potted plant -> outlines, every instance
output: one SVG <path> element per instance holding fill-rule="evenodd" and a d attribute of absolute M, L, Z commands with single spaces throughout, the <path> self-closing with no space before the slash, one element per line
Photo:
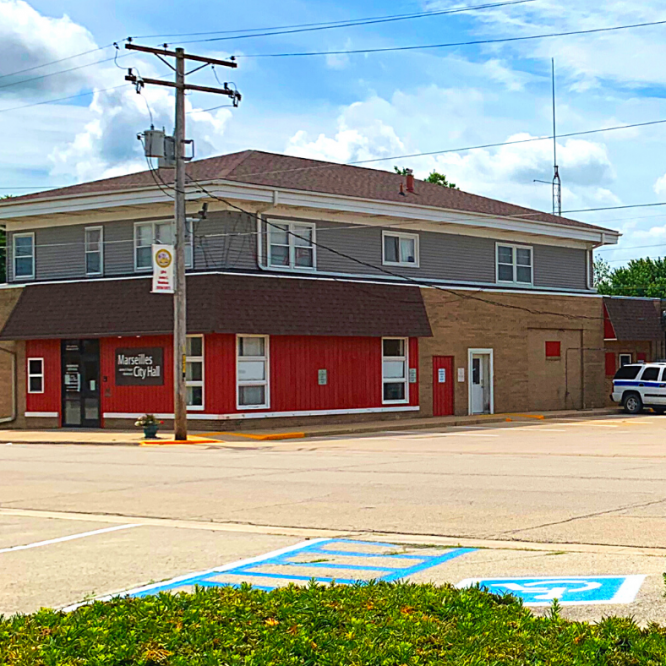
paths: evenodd
<path fill-rule="evenodd" d="M 164 422 L 159 420 L 152 414 L 144 414 L 135 422 L 135 426 L 143 428 L 144 436 L 147 439 L 155 439 L 160 426 Z"/>

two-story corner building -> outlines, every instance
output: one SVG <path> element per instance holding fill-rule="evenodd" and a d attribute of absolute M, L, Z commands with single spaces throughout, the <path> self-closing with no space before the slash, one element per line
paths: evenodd
<path fill-rule="evenodd" d="M 281 419 L 319 419 L 483 413 L 604 406 L 604 303 L 592 287 L 592 250 L 618 241 L 616 232 L 386 172 L 248 150 L 188 164 L 188 339 L 187 378 L 189 414 L 195 428 L 221 428 Z M 156 173 L 148 171 L 11 199 L 0 204 L 0 220 L 8 235 L 8 284 L 0 290 L 0 346 L 16 355 L 0 354 L 1 408 L 9 414 L 14 393 L 18 425 L 31 427 L 126 426 L 146 411 L 168 420 L 172 415 L 172 298 L 151 293 L 151 244 L 172 240 L 172 171 Z M 16 358 L 15 392 L 12 388 L 10 358 Z"/>

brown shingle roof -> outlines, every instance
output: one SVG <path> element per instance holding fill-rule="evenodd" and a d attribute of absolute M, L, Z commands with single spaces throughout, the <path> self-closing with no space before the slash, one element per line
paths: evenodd
<path fill-rule="evenodd" d="M 225 180 L 272 187 L 336 195 L 387 202 L 414 204 L 444 209 L 546 222 L 568 227 L 595 229 L 601 228 L 565 218 L 426 182 L 417 180 L 414 193 L 400 194 L 400 186 L 404 179 L 399 175 L 382 170 L 333 163 L 253 150 L 240 152 L 191 162 L 187 167 L 188 176 L 195 181 Z M 153 178 L 148 171 L 12 198 L 7 205 L 19 202 L 88 194 L 103 193 L 155 186 Z M 173 184 L 173 170 L 163 170 L 160 176 L 166 184 Z"/>
<path fill-rule="evenodd" d="M 279 279 L 268 277 L 214 274 L 188 276 L 187 316 L 189 333 L 237 333 L 283 335 L 392 336 L 427 337 L 432 335 L 420 288 L 313 279 Z M 27 285 L 0 335 L 5 340 L 109 337 L 119 335 L 170 334 L 173 330 L 173 300 L 169 296 L 150 294 L 151 278 Z"/>
<path fill-rule="evenodd" d="M 655 341 L 664 339 L 664 332 L 661 325 L 658 307 L 659 301 L 644 299 L 637 299 L 617 297 L 604 297 L 604 303 L 618 341 Z"/>

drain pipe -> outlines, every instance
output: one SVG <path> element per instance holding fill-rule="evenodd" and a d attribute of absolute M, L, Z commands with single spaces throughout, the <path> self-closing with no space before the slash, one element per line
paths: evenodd
<path fill-rule="evenodd" d="M 271 204 L 257 209 L 256 215 L 257 235 L 257 264 L 259 269 L 265 271 L 269 269 L 263 261 L 263 215 L 279 205 L 279 194 L 278 190 L 273 190 L 273 200 Z"/>
<path fill-rule="evenodd" d="M 11 384 L 12 406 L 12 416 L 0 418 L 0 425 L 12 423 L 16 420 L 18 411 L 17 404 L 17 396 L 16 385 L 17 375 L 16 371 L 17 367 L 17 354 L 0 346 L 0 351 L 10 355 L 11 357 Z"/>

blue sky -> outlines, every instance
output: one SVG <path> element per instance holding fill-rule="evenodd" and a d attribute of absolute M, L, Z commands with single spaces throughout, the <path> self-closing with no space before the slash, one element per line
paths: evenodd
<path fill-rule="evenodd" d="M 239 70 L 218 70 L 219 78 L 236 82 L 244 97 L 240 108 L 202 112 L 227 100 L 198 93 L 189 98 L 189 135 L 196 140 L 198 156 L 255 148 L 345 162 L 464 147 L 541 136 L 551 132 L 550 58 L 557 62 L 559 131 L 563 133 L 666 118 L 666 26 L 603 34 L 514 43 L 380 54 L 297 58 L 254 58 L 242 56 L 284 52 L 385 47 L 507 37 L 603 27 L 666 19 L 662 0 L 596 2 L 583 0 L 568 5 L 554 0 L 537 0 L 520 5 L 391 23 L 289 35 L 188 44 L 188 50 L 219 55 L 238 54 Z M 112 63 L 89 64 L 113 56 L 113 48 L 15 77 L 0 78 L 0 115 L 9 131 L 0 159 L 1 192 L 24 192 L 22 188 L 61 185 L 137 170 L 145 166 L 135 135 L 150 124 L 148 106 L 157 124 L 170 128 L 173 103 L 165 89 L 148 90 L 140 97 L 123 85 L 123 72 Z M 232 30 L 351 19 L 479 5 L 482 0 L 416 0 L 388 4 L 371 0 L 317 2 L 252 0 L 244 2 L 121 0 L 105 3 L 76 0 L 0 0 L 0 76 L 136 35 Z M 662 158 L 666 126 L 563 139 L 558 145 L 566 210 L 666 201 L 666 163 Z M 552 145 L 540 142 L 492 149 L 453 152 L 433 157 L 389 160 L 376 167 L 412 166 L 420 176 L 438 168 L 465 190 L 546 210 L 550 209 L 550 188 L 532 181 L 552 176 Z M 666 254 L 666 207 L 582 213 L 571 216 L 623 231 L 620 249 L 602 253 L 617 266 L 630 257 Z M 121 67 L 137 67 L 143 75 L 168 76 L 168 70 L 155 59 L 134 55 L 120 59 Z M 6 109 L 97 90 L 97 94 L 63 102 L 1 112 Z M 83 64 L 89 67 L 15 85 L 6 85 Z M 196 37 L 154 37 L 141 42 L 178 44 Z M 209 69 L 193 77 L 200 84 L 216 84 Z"/>

